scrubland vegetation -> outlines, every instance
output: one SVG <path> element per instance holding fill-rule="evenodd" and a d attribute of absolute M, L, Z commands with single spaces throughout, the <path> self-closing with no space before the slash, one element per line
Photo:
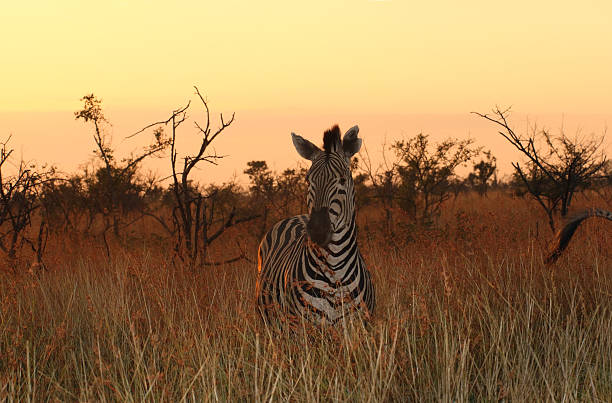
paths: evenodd
<path fill-rule="evenodd" d="M 612 397 L 612 227 L 606 222 L 586 221 L 568 249 L 554 265 L 544 265 L 554 229 L 570 211 L 592 206 L 609 207 L 612 196 L 609 166 L 593 147 L 567 147 L 559 159 L 529 160 L 512 180 L 502 184 L 495 176 L 495 159 L 471 141 L 450 140 L 433 145 L 425 134 L 396 142 L 390 150 L 398 159 L 375 166 L 364 153 L 354 165 L 358 207 L 359 243 L 375 284 L 377 306 L 370 322 L 344 322 L 333 328 L 274 329 L 265 327 L 255 312 L 256 250 L 262 234 L 278 219 L 304 211 L 305 190 L 300 166 L 280 173 L 271 172 L 264 161 L 253 160 L 245 169 L 251 185 L 244 189 L 233 183 L 201 186 L 184 174 L 186 168 L 219 159 L 205 149 L 232 121 L 221 121 L 217 133 L 209 122 L 199 124 L 203 148 L 181 157 L 176 140 L 186 107 L 155 125 L 153 145 L 126 159 L 116 157 L 104 132 L 100 103 L 91 95 L 76 116 L 94 124 L 98 166 L 93 171 L 61 176 L 52 169 L 17 163 L 17 174 L 2 173 L 0 299 L 0 399 L 8 401 L 437 401 L 610 401 Z M 139 174 L 140 156 L 169 153 L 174 178 L 166 187 Z M 565 163 L 570 169 L 592 167 L 579 181 L 558 168 Z M 474 171 L 464 179 L 455 175 L 455 166 L 470 163 Z M 11 148 L 4 144 L 1 163 L 9 160 Z M 533 154 L 535 142 L 526 141 L 525 151 Z"/>
<path fill-rule="evenodd" d="M 0 391 L 3 400 L 165 400 L 357 400 L 577 400 L 608 401 L 612 395 L 612 267 L 609 249 L 612 232 L 605 222 L 587 222 L 568 251 L 553 268 L 542 264 L 548 234 L 540 224 L 543 218 L 531 203 L 496 191 L 485 198 L 472 194 L 460 196 L 440 219 L 438 230 L 401 230 L 392 238 L 377 230 L 382 218 L 378 208 L 366 208 L 359 213 L 361 250 L 372 271 L 377 294 L 377 308 L 370 324 L 350 323 L 335 329 L 312 329 L 288 333 L 266 329 L 255 314 L 253 292 L 257 265 L 244 261 L 194 270 L 172 263 L 172 250 L 167 243 L 149 236 L 156 222 L 142 222 L 126 244 L 111 242 L 111 259 L 106 258 L 105 248 L 98 243 L 65 235 L 49 238 L 46 271 L 2 272 L 2 311 L 0 341 L 2 385 Z M 249 259 L 255 259 L 257 225 L 253 224 L 226 236 L 210 257 L 222 260 L 235 239 L 244 244 Z"/>

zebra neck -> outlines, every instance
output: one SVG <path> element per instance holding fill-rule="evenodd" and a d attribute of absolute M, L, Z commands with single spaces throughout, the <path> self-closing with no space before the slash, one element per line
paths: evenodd
<path fill-rule="evenodd" d="M 357 251 L 356 231 L 355 214 L 348 225 L 334 232 L 330 241 L 323 254 L 317 247 L 309 246 L 311 256 L 317 256 L 316 260 L 320 261 L 330 268 L 335 270 L 344 267 L 348 261 L 353 258 Z"/>
<path fill-rule="evenodd" d="M 339 247 L 343 247 L 349 244 L 351 244 L 355 241 L 356 227 L 355 216 L 354 213 L 348 225 L 333 232 L 330 243 L 327 248 L 332 247 L 336 249 Z"/>

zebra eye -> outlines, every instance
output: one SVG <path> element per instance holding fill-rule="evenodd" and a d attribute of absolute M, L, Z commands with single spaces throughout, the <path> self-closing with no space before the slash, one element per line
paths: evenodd
<path fill-rule="evenodd" d="M 339 182 L 341 185 L 345 185 L 346 181 L 346 178 L 340 178 Z"/>

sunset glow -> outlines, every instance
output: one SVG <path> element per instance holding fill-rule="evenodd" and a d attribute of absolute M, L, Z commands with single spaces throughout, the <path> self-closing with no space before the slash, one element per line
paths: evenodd
<path fill-rule="evenodd" d="M 469 115 L 470 110 L 485 111 L 496 105 L 512 105 L 518 115 L 517 124 L 524 126 L 528 117 L 556 128 L 565 121 L 571 128 L 600 133 L 612 120 L 612 3 L 603 1 L 573 2 L 422 2 L 357 0 L 296 2 L 278 1 L 240 2 L 183 1 L 175 4 L 157 1 L 109 1 L 101 3 L 74 1 L 8 2 L 2 9 L 3 58 L 0 91 L 0 133 L 3 139 L 9 135 L 25 156 L 71 168 L 85 161 L 92 148 L 87 126 L 73 120 L 72 112 L 80 107 L 79 97 L 92 92 L 102 98 L 117 142 L 146 124 L 166 117 L 171 110 L 193 99 L 193 84 L 206 93 L 215 114 L 236 112 L 236 124 L 217 145 L 219 152 L 231 156 L 214 175 L 219 181 L 241 172 L 247 160 L 264 159 L 281 170 L 299 159 L 291 147 L 289 132 L 297 131 L 317 141 L 324 129 L 338 121 L 343 129 L 359 123 L 366 143 L 376 151 L 385 136 L 391 139 L 421 131 L 437 136 L 474 137 L 496 154 L 507 150 L 490 126 Z"/>

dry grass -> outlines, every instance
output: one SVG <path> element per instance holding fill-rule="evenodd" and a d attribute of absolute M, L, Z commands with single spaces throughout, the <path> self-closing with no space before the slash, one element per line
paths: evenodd
<path fill-rule="evenodd" d="M 374 319 L 366 328 L 355 322 L 324 332 L 309 328 L 288 334 L 264 328 L 254 312 L 255 265 L 242 263 L 189 273 L 171 264 L 171 255 L 154 243 L 134 242 L 128 249 L 114 246 L 110 263 L 99 246 L 58 239 L 48 257 L 51 271 L 16 275 L 6 272 L 0 278 L 0 399 L 11 401 L 219 401 L 323 401 L 518 401 L 561 400 L 612 401 L 612 275 L 609 226 L 595 221 L 584 225 L 566 253 L 551 270 L 543 266 L 543 247 L 551 235 L 533 205 L 501 195 L 493 195 L 485 199 L 467 195 L 448 207 L 438 231 L 410 231 L 401 227 L 392 239 L 363 228 L 375 228 L 375 213 L 365 211 L 361 219 L 361 248 L 374 276 L 378 304 Z M 254 257 L 256 243 L 249 242 Z"/>

